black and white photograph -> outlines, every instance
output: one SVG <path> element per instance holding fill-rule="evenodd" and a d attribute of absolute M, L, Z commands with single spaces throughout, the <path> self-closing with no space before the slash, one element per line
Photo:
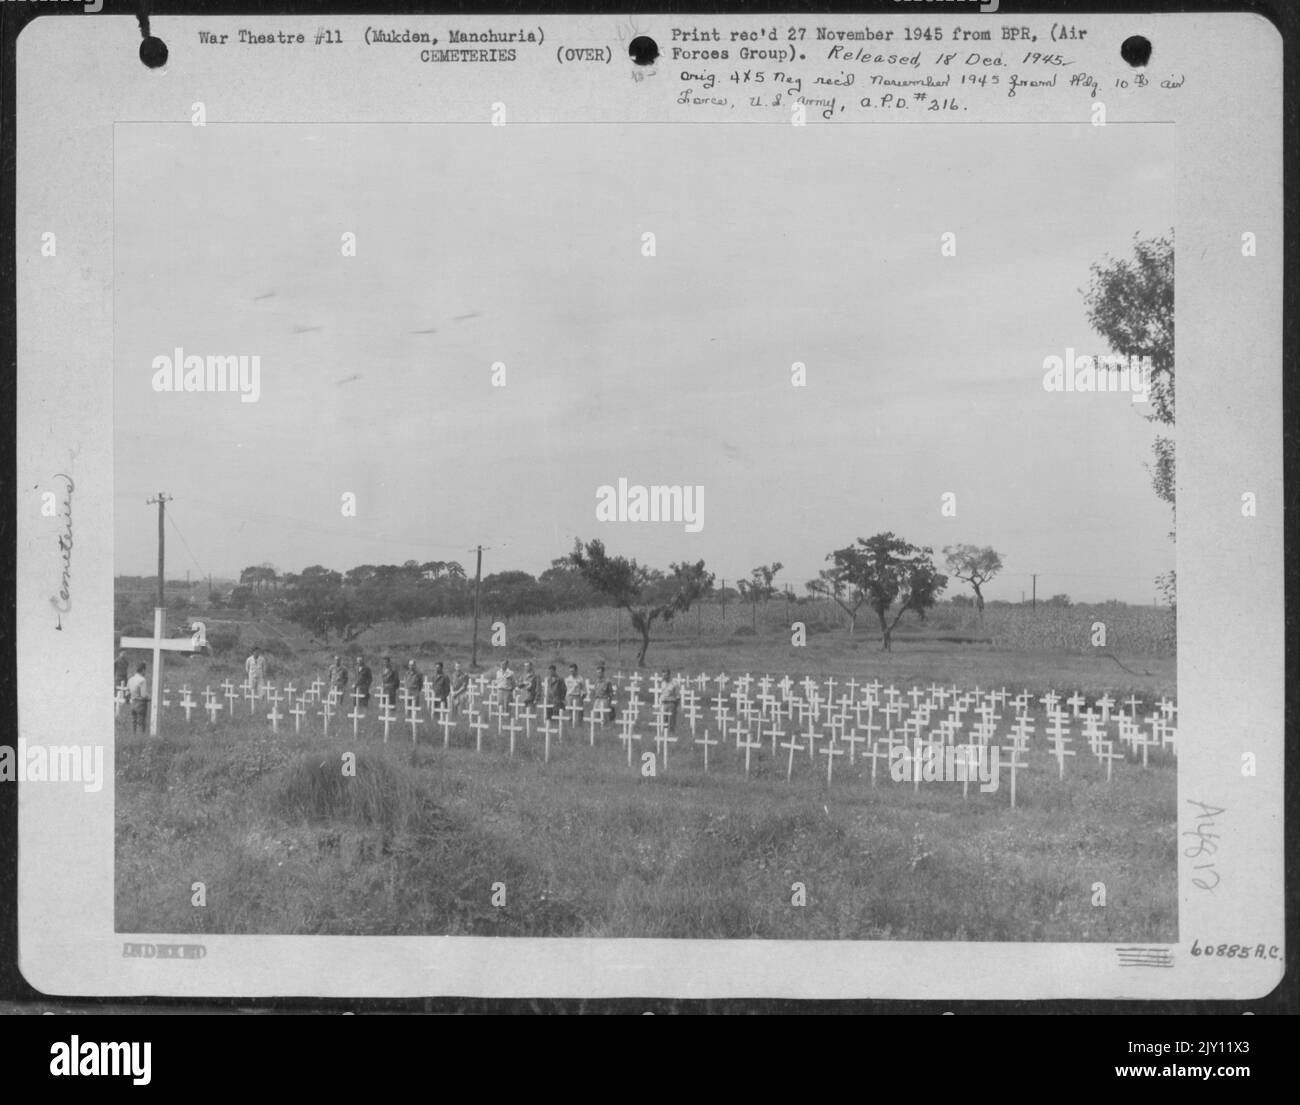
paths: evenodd
<path fill-rule="evenodd" d="M 177 17 L 103 22 L 135 35 L 78 132 L 66 94 L 39 104 L 19 65 L 19 110 L 44 124 L 42 146 L 19 137 L 19 337 L 19 719 L 8 769 L 20 784 L 20 835 L 78 865 L 27 856 L 18 876 L 26 955 L 45 988 L 116 994 L 1017 998 L 1249 997 L 1269 991 L 1282 972 L 1281 186 L 1277 96 L 1231 116 L 1198 23 L 1001 14 L 964 10 L 848 15 Z M 1280 41 L 1257 19 L 1205 16 L 1266 81 L 1280 73 Z M 23 35 L 32 58 L 90 49 L 97 24 L 64 20 Z M 86 307 L 61 313 L 52 289 L 75 278 Z M 79 173 L 95 184 L 77 204 L 59 186 Z"/>
<path fill-rule="evenodd" d="M 1174 507 L 1173 145 L 1171 128 L 954 128 L 901 127 L 806 143 L 797 159 L 771 127 L 605 128 L 597 150 L 580 127 L 263 126 L 214 130 L 140 125 L 118 128 L 114 449 L 118 929 L 134 931 L 903 940 L 1171 941 L 1176 935 L 1177 718 Z"/>

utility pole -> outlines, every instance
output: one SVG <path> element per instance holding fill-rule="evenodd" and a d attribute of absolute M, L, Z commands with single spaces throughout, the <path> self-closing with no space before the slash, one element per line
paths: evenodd
<path fill-rule="evenodd" d="M 1032 586 L 1031 609 L 1036 609 L 1036 586 L 1037 574 L 1032 574 Z"/>
<path fill-rule="evenodd" d="M 165 599 L 164 590 L 165 582 L 164 553 L 165 539 L 164 535 L 165 503 L 172 498 L 159 491 L 157 498 L 146 501 L 148 505 L 157 504 L 159 508 L 158 515 L 158 580 L 157 607 L 161 608 L 165 607 Z"/>
<path fill-rule="evenodd" d="M 483 545 L 476 546 L 476 570 L 474 600 L 473 629 L 472 658 L 471 667 L 476 670 L 478 666 L 477 658 L 479 614 L 480 610 L 479 601 Z"/>
<path fill-rule="evenodd" d="M 720 598 L 721 604 L 721 621 L 723 626 L 725 627 L 725 610 L 726 606 L 725 602 L 726 582 L 724 577 L 721 582 Z"/>

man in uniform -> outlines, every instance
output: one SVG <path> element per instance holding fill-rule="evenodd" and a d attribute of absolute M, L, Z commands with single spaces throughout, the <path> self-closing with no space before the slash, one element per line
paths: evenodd
<path fill-rule="evenodd" d="M 595 676 L 590 685 L 590 695 L 591 709 L 594 715 L 604 721 L 614 720 L 614 688 L 612 682 L 607 679 L 604 663 L 597 663 Z"/>
<path fill-rule="evenodd" d="M 259 646 L 254 646 L 250 655 L 246 661 L 246 671 L 248 682 L 255 697 L 260 699 L 263 694 L 266 675 L 266 663 L 265 658 Z"/>
<path fill-rule="evenodd" d="M 146 732 L 149 703 L 147 684 L 145 677 L 146 665 L 140 662 L 135 673 L 127 682 L 127 693 L 131 708 L 132 732 Z"/>
<path fill-rule="evenodd" d="M 393 667 L 391 657 L 386 656 L 381 674 L 381 685 L 388 704 L 392 709 L 396 710 L 398 706 L 398 695 L 400 683 L 399 673 Z"/>
<path fill-rule="evenodd" d="M 549 721 L 553 719 L 565 708 L 566 688 L 564 680 L 559 677 L 557 673 L 556 665 L 552 664 L 548 668 L 548 674 L 543 685 L 543 712 L 545 720 Z"/>
<path fill-rule="evenodd" d="M 451 691 L 451 681 L 444 671 L 444 666 L 442 662 L 436 662 L 432 678 L 433 708 L 435 712 L 441 711 L 448 708 Z"/>
<path fill-rule="evenodd" d="M 564 708 L 569 709 L 576 704 L 578 709 L 575 715 L 575 722 L 580 723 L 583 719 L 583 710 L 586 693 L 586 682 L 578 675 L 578 665 L 572 662 L 569 666 L 569 673 L 565 680 Z"/>
<path fill-rule="evenodd" d="M 681 696 L 681 684 L 679 678 L 673 675 L 671 669 L 664 669 L 663 680 L 660 691 L 660 704 L 665 710 L 668 729 L 668 733 L 675 733 L 677 717 Z"/>
<path fill-rule="evenodd" d="M 362 656 L 358 655 L 356 659 L 356 688 L 359 693 L 358 705 L 362 708 L 368 708 L 370 697 L 370 691 L 373 680 L 373 674 L 370 668 L 366 665 Z"/>
<path fill-rule="evenodd" d="M 454 663 L 451 681 L 451 705 L 454 713 L 459 714 L 468 691 L 469 681 L 469 676 L 462 668 L 461 664 L 458 660 Z"/>
<path fill-rule="evenodd" d="M 424 680 L 424 676 L 418 669 L 414 659 L 409 659 L 408 663 L 405 682 L 405 688 L 410 700 L 418 703 L 422 695 Z"/>
<path fill-rule="evenodd" d="M 531 661 L 526 661 L 522 678 L 519 685 L 520 691 L 520 701 L 523 709 L 530 709 L 537 704 L 541 688 L 539 676 L 535 672 L 534 667 Z"/>
<path fill-rule="evenodd" d="M 336 656 L 328 674 L 328 681 L 330 689 L 339 701 L 343 700 L 348 682 L 348 675 L 346 667 L 343 663 L 340 656 Z"/>

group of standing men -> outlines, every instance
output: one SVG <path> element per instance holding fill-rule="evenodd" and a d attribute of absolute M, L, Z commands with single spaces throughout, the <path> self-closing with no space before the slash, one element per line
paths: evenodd
<path fill-rule="evenodd" d="M 531 661 L 525 662 L 522 674 L 517 676 L 507 660 L 501 660 L 488 686 L 489 702 L 503 710 L 517 703 L 525 709 L 539 707 L 547 721 L 558 717 L 562 711 L 572 712 L 576 721 L 582 721 L 587 712 L 608 722 L 616 719 L 616 689 L 603 663 L 597 663 L 589 680 L 580 675 L 577 663 L 569 663 L 567 676 L 559 676 L 556 664 L 549 664 L 546 677 L 540 677 Z M 359 653 L 350 674 L 341 656 L 335 656 L 327 677 L 329 687 L 342 701 L 353 692 L 360 707 L 369 708 L 375 674 Z M 433 710 L 459 714 L 468 693 L 470 677 L 457 660 L 448 674 L 442 662 L 436 662 L 430 676 Z M 402 672 L 394 667 L 391 656 L 385 656 L 379 678 L 380 688 L 390 704 L 396 705 L 403 690 L 414 701 L 423 696 L 426 677 L 411 658 Z M 144 663 L 128 680 L 125 676 L 127 666 L 125 653 L 120 653 L 114 670 L 118 685 L 126 682 L 134 729 L 144 728 L 148 702 Z M 255 645 L 245 663 L 248 684 L 259 699 L 265 693 L 268 671 L 266 655 Z M 668 713 L 669 726 L 674 728 L 680 698 L 680 683 L 670 670 L 664 670 L 658 698 Z"/>

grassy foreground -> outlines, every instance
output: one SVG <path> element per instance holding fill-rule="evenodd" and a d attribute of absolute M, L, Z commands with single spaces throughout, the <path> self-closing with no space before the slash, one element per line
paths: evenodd
<path fill-rule="evenodd" d="M 408 730 L 394 730 L 392 742 L 267 731 L 263 721 L 245 717 L 152 741 L 117 730 L 116 926 L 122 932 L 465 935 L 1155 942 L 1177 939 L 1175 769 L 1171 762 L 1118 763 L 1111 783 L 1082 748 L 1063 781 L 1038 738 L 1019 777 L 1017 809 L 1008 809 L 1005 772 L 999 793 L 962 798 L 960 783 L 911 785 L 870 779 L 869 764 L 836 763 L 833 787 L 826 789 L 824 758 L 797 757 L 793 783 L 785 782 L 786 754 L 756 756 L 748 781 L 734 748 L 711 750 L 708 775 L 684 725 L 666 772 L 642 779 L 611 730 L 594 748 L 572 731 L 544 765 L 537 735 L 511 761 L 495 735 L 480 755 L 462 733 L 445 752 L 439 736 L 421 732 L 421 747 L 412 749 Z M 356 777 L 342 774 L 343 752 L 356 752 Z M 206 905 L 192 905 L 194 882 L 205 883 Z M 805 887 L 807 905 L 793 906 L 794 882 Z M 493 905 L 494 884 L 505 884 L 505 905 Z M 1094 905 L 1095 883 L 1105 884 L 1106 905 Z"/>

